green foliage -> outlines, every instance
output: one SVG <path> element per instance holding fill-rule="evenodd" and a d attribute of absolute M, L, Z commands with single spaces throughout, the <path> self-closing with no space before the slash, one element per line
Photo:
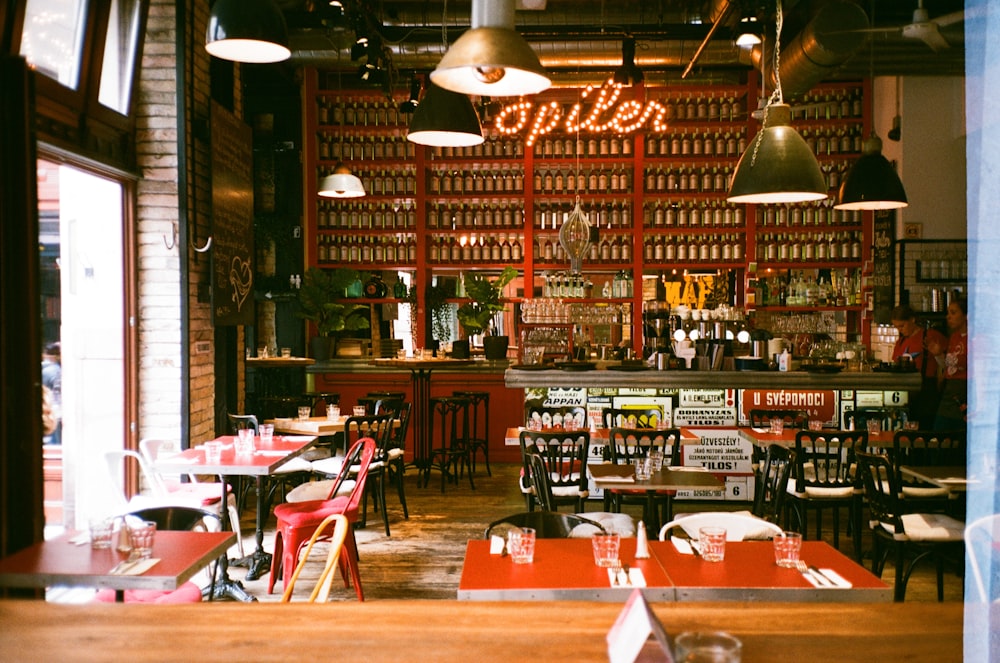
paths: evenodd
<path fill-rule="evenodd" d="M 368 329 L 368 305 L 343 302 L 347 287 L 360 276 L 356 270 L 342 268 L 327 270 L 312 267 L 305 273 L 299 293 L 299 301 L 301 309 L 298 313 L 299 317 L 313 321 L 317 326 L 318 334 L 322 336 L 335 336 L 341 332 Z"/>
<path fill-rule="evenodd" d="M 432 332 L 432 338 L 442 342 L 449 342 L 451 333 L 449 309 L 451 304 L 446 300 L 455 293 L 440 285 L 432 285 L 427 288 L 425 299 L 425 305 L 431 314 Z"/>
<path fill-rule="evenodd" d="M 496 328 L 498 315 L 506 309 L 502 301 L 503 290 L 518 274 L 515 268 L 507 266 L 494 280 L 477 272 L 467 272 L 464 276 L 464 288 L 470 300 L 462 304 L 457 311 L 458 320 L 467 335 L 484 333 Z"/>

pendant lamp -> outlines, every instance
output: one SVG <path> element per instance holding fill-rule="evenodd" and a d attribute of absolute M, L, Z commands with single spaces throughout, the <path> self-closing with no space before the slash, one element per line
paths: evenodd
<path fill-rule="evenodd" d="M 635 63 L 635 57 L 636 43 L 634 38 L 630 37 L 624 37 L 622 44 L 622 65 L 614 72 L 613 77 L 614 83 L 622 86 L 630 86 L 642 82 L 644 78 L 642 70 L 637 67 Z"/>
<path fill-rule="evenodd" d="M 527 43 L 514 29 L 514 0 L 472 0 L 471 26 L 448 50 L 430 76 L 433 82 L 443 88 L 464 94 L 490 96 L 513 96 L 534 94 L 551 87 L 551 81 L 536 55 Z"/>
<path fill-rule="evenodd" d="M 482 144 L 484 140 L 478 115 L 470 99 L 465 95 L 441 88 L 429 81 L 423 98 L 416 107 L 406 138 L 412 142 L 423 145 L 464 147 Z"/>
<path fill-rule="evenodd" d="M 575 207 L 559 229 L 559 240 L 570 259 L 570 269 L 572 274 L 580 274 L 582 270 L 582 260 L 591 244 L 590 237 L 591 226 L 587 217 L 581 209 L 579 196 L 577 196 Z"/>
<path fill-rule="evenodd" d="M 803 138 L 791 126 L 791 109 L 783 100 L 780 77 L 780 39 L 783 21 L 781 0 L 777 0 L 776 18 L 775 75 L 776 86 L 764 110 L 763 126 L 737 164 L 726 201 L 737 203 L 793 203 L 820 200 L 828 197 L 828 187 L 817 160 Z"/>
<path fill-rule="evenodd" d="M 322 197 L 337 198 L 354 198 L 366 196 L 366 192 L 360 179 L 352 173 L 348 167 L 341 162 L 338 162 L 332 174 L 325 176 L 319 183 L 318 195 Z"/>
<path fill-rule="evenodd" d="M 219 58 L 244 63 L 268 63 L 286 60 L 291 54 L 284 15 L 273 0 L 216 0 L 210 11 L 205 48 L 212 55 Z"/>

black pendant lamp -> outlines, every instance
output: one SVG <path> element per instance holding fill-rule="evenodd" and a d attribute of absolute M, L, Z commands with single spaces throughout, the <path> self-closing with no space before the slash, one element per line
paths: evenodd
<path fill-rule="evenodd" d="M 286 60 L 291 54 L 284 15 L 273 0 L 216 0 L 210 11 L 205 48 L 212 55 L 219 58 L 244 63 L 268 63 Z"/>
<path fill-rule="evenodd" d="M 482 144 L 484 140 L 478 115 L 470 99 L 465 95 L 442 88 L 429 81 L 424 96 L 416 107 L 406 136 L 407 140 L 421 145 L 464 147 Z"/>
<path fill-rule="evenodd" d="M 843 210 L 881 210 L 902 208 L 908 206 L 906 194 L 901 181 L 893 166 L 881 153 L 882 140 L 874 133 L 864 142 L 862 155 L 853 165 L 840 187 L 835 208 Z"/>
<path fill-rule="evenodd" d="M 637 67 L 635 63 L 636 42 L 633 37 L 628 36 L 623 39 L 622 46 L 622 65 L 613 73 L 613 80 L 615 84 L 623 86 L 630 86 L 642 82 L 644 78 L 642 70 Z"/>

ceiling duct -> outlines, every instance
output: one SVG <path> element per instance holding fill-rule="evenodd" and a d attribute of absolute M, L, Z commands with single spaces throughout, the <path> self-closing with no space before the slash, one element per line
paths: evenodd
<path fill-rule="evenodd" d="M 838 68 L 849 60 L 865 44 L 866 36 L 862 31 L 869 27 L 868 17 L 859 5 L 843 0 L 832 0 L 819 6 L 808 23 L 803 28 L 782 50 L 780 60 L 780 74 L 783 96 L 787 99 L 793 99 L 804 94 L 822 81 L 832 78 Z M 775 87 L 774 69 L 770 65 L 773 60 L 772 52 L 767 51 L 767 66 L 761 68 L 761 62 L 764 51 L 758 46 L 753 49 L 753 59 L 756 66 L 766 72 L 770 89 Z"/>

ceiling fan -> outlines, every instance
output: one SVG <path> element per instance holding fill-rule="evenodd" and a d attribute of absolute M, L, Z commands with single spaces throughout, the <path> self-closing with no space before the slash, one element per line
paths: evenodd
<path fill-rule="evenodd" d="M 940 52 L 950 48 L 950 43 L 941 35 L 940 28 L 963 21 L 965 17 L 965 11 L 958 11 L 950 13 L 931 19 L 927 11 L 924 7 L 924 0 L 918 0 L 918 7 L 914 10 L 911 23 L 902 26 L 879 28 L 871 28 L 863 31 L 874 33 L 891 33 L 900 32 L 904 38 L 921 40 L 935 52 Z"/>

